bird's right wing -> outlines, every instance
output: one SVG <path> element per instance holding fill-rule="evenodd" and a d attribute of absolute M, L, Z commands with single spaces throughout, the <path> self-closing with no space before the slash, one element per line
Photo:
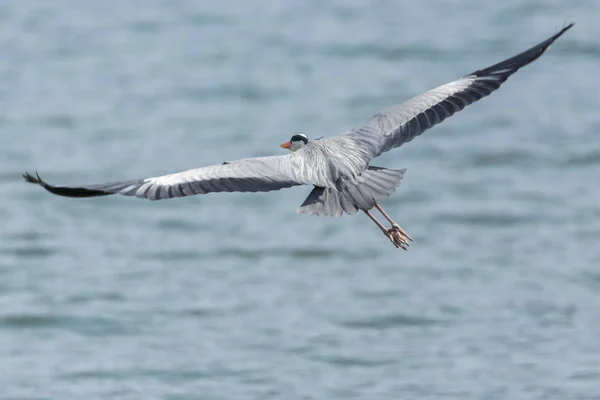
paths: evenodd
<path fill-rule="evenodd" d="M 72 186 L 53 186 L 42 180 L 39 175 L 33 176 L 27 173 L 23 175 L 28 182 L 40 185 L 53 194 L 70 197 L 91 197 L 118 194 L 156 200 L 217 192 L 265 192 L 310 183 L 298 172 L 301 168 L 302 158 L 291 154 L 278 156 L 250 158 L 200 168 L 162 176 L 100 184 Z"/>
<path fill-rule="evenodd" d="M 423 132 L 471 104 L 488 95 L 500 87 L 504 81 L 522 67 L 538 59 L 553 42 L 575 24 L 571 23 L 553 36 L 533 47 L 515 56 L 487 68 L 478 70 L 459 79 L 423 93 L 403 103 L 377 114 L 369 121 L 363 125 L 348 132 L 347 135 L 356 138 L 368 152 L 371 158 L 376 157 L 387 151 L 400 146 L 410 141 Z"/>

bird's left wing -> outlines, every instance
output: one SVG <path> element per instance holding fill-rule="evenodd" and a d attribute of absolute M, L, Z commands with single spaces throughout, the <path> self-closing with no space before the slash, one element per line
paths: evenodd
<path fill-rule="evenodd" d="M 39 185 L 53 194 L 70 197 L 91 197 L 118 194 L 156 200 L 210 193 L 215 192 L 265 192 L 310 183 L 306 181 L 296 172 L 298 168 L 297 163 L 301 161 L 297 156 L 289 155 L 251 158 L 218 164 L 167 175 L 142 179 L 138 179 L 102 184 L 71 186 L 57 186 L 51 185 L 42 180 L 39 175 L 33 176 L 27 173 L 23 175 L 26 181 Z"/>
<path fill-rule="evenodd" d="M 571 23 L 556 34 L 546 40 L 515 56 L 484 69 L 478 70 L 459 79 L 423 93 L 405 102 L 377 114 L 369 121 L 363 125 L 348 132 L 347 135 L 356 138 L 369 154 L 371 159 L 387 151 L 400 146 L 410 141 L 423 132 L 471 104 L 490 94 L 497 89 L 513 74 L 522 67 L 539 58 L 552 43 L 574 25 Z"/>

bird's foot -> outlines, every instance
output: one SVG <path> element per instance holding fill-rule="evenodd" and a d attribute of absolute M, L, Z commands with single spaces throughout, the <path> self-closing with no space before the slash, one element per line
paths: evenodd
<path fill-rule="evenodd" d="M 406 233 L 403 228 L 400 227 L 397 223 L 393 223 L 391 228 L 397 231 L 402 235 L 404 239 L 408 239 L 409 241 L 413 241 L 412 237 Z"/>
<path fill-rule="evenodd" d="M 384 234 L 389 238 L 392 243 L 397 248 L 401 248 L 406 251 L 409 244 L 407 240 L 410 238 L 394 227 L 384 231 Z"/>

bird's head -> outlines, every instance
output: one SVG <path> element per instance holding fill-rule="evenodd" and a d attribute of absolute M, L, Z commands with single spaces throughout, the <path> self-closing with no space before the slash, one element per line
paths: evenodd
<path fill-rule="evenodd" d="M 288 149 L 293 152 L 298 150 L 303 147 L 307 144 L 309 140 L 307 136 L 303 134 L 296 134 L 291 137 L 290 141 L 284 143 L 279 146 L 282 148 Z"/>

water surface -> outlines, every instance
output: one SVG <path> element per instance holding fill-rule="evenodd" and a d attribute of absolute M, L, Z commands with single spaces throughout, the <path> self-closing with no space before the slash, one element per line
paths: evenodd
<path fill-rule="evenodd" d="M 523 0 L 509 3 L 411 2 L 247 3 L 160 1 L 103 2 L 66 0 L 51 2 L 8 0 L 0 9 L 0 399 L 596 399 L 600 392 L 600 246 L 600 154 L 599 7 L 596 1 L 563 2 Z M 310 189 L 296 188 L 274 193 L 210 195 L 155 203 L 120 197 L 77 200 L 55 197 L 22 182 L 20 173 L 37 169 L 50 181 L 61 184 L 145 177 L 248 156 L 280 154 L 279 144 L 298 131 L 314 137 L 342 134 L 380 110 L 420 92 L 511 56 L 548 37 L 570 21 L 578 23 L 546 55 L 511 78 L 502 89 L 378 161 L 377 165 L 409 169 L 399 191 L 384 206 L 416 240 L 408 253 L 396 250 L 366 217 L 316 218 L 294 213 Z"/>

